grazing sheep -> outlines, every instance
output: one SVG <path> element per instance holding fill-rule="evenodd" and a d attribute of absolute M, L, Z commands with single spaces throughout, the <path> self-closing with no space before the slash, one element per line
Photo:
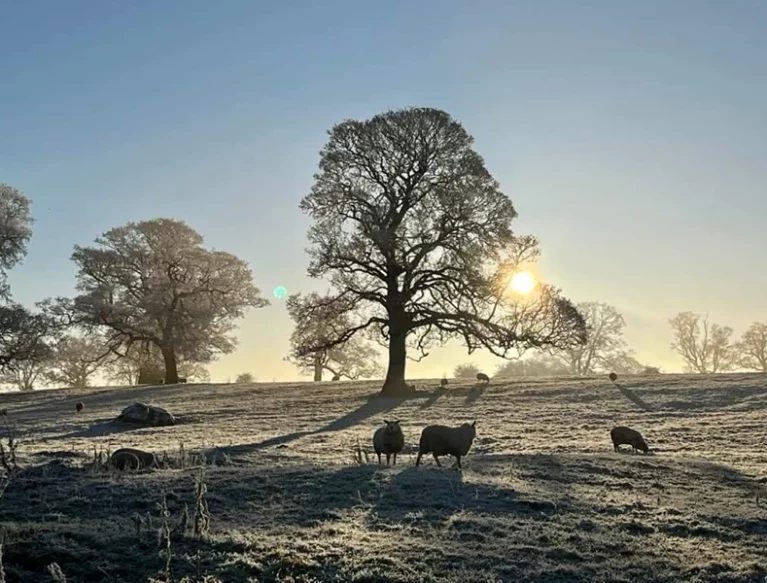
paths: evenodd
<path fill-rule="evenodd" d="M 609 375 L 609 379 L 613 382 L 615 382 L 617 379 L 618 378 L 616 373 L 612 372 Z"/>
<path fill-rule="evenodd" d="M 444 378 L 442 378 L 440 382 L 440 384 L 443 388 L 444 387 L 448 385 L 448 379 Z"/>
<path fill-rule="evenodd" d="M 619 446 L 624 444 L 631 445 L 634 453 L 638 450 L 642 450 L 647 455 L 649 448 L 641 434 L 635 430 L 625 426 L 619 426 L 613 428 L 610 433 L 612 441 L 614 445 L 614 451 L 620 452 Z"/>
<path fill-rule="evenodd" d="M 333 375 L 332 381 L 340 381 L 340 377 L 339 375 L 335 375 L 334 377 Z"/>
<path fill-rule="evenodd" d="M 396 456 L 404 449 L 404 436 L 398 420 L 391 422 L 384 420 L 385 426 L 377 429 L 373 436 L 373 446 L 378 458 L 379 466 L 381 463 L 381 455 L 383 452 L 386 456 L 387 465 L 389 465 L 391 456 L 393 455 L 393 465 L 396 465 Z"/>
<path fill-rule="evenodd" d="M 461 457 L 466 456 L 476 435 L 476 421 L 470 424 L 466 423 L 456 428 L 439 425 L 431 425 L 423 429 L 419 444 L 419 450 L 416 461 L 416 466 L 420 465 L 421 456 L 428 453 L 432 453 L 437 465 L 441 466 L 439 456 L 451 455 L 457 458 L 457 467 L 461 468 Z"/>
<path fill-rule="evenodd" d="M 489 384 L 490 378 L 484 373 L 479 372 L 481 373 L 477 373 L 476 377 L 478 381 L 483 381 Z"/>
<path fill-rule="evenodd" d="M 79 413 L 80 412 L 84 409 L 84 404 L 81 402 L 77 402 L 75 407 L 77 412 Z"/>
<path fill-rule="evenodd" d="M 110 462 L 117 470 L 132 469 L 155 468 L 160 466 L 159 462 L 155 454 L 153 453 L 131 448 L 123 448 L 115 451 L 110 457 Z"/>

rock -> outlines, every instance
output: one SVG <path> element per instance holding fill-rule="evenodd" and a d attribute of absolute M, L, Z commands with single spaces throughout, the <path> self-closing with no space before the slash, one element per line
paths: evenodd
<path fill-rule="evenodd" d="M 149 426 L 160 426 L 175 425 L 176 422 L 174 416 L 169 412 L 162 408 L 141 403 L 135 403 L 125 408 L 117 418 L 117 421 L 132 423 Z"/>

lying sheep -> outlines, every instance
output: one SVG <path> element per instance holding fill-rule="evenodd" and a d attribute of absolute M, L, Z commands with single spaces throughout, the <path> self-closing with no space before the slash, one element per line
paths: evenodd
<path fill-rule="evenodd" d="M 458 468 L 461 468 L 461 457 L 467 454 L 476 435 L 476 420 L 472 424 L 467 423 L 455 428 L 439 425 L 431 425 L 423 429 L 419 444 L 419 450 L 416 461 L 416 466 L 420 465 L 420 461 L 423 454 L 432 453 L 437 465 L 441 466 L 439 456 L 451 455 L 456 457 Z"/>
<path fill-rule="evenodd" d="M 373 436 L 373 444 L 375 452 L 378 457 L 378 463 L 381 464 L 381 455 L 383 452 L 386 456 L 387 465 L 389 465 L 391 456 L 393 455 L 393 465 L 396 465 L 396 456 L 404 449 L 404 436 L 398 420 L 391 422 L 384 420 L 385 426 L 377 429 Z"/>
<path fill-rule="evenodd" d="M 440 382 L 440 384 L 443 388 L 444 387 L 448 385 L 448 379 L 444 378 L 442 378 Z"/>
<path fill-rule="evenodd" d="M 624 444 L 632 446 L 632 452 L 636 452 L 638 450 L 642 450 L 647 455 L 649 448 L 641 434 L 635 430 L 625 426 L 619 426 L 613 428 L 610 433 L 615 452 L 620 452 L 619 446 Z"/>
<path fill-rule="evenodd" d="M 118 470 L 131 469 L 157 468 L 160 465 L 156 455 L 153 453 L 131 448 L 121 448 L 112 453 L 108 462 Z"/>
<path fill-rule="evenodd" d="M 332 381 L 340 381 L 340 376 L 338 375 L 336 375 L 332 377 Z"/>
<path fill-rule="evenodd" d="M 477 373 L 476 377 L 478 381 L 483 381 L 489 384 L 490 378 L 484 373 L 478 372 L 480 373 Z"/>

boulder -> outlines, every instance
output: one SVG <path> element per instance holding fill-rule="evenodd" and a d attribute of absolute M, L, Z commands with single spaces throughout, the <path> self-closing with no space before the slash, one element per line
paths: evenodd
<path fill-rule="evenodd" d="M 161 426 L 174 425 L 176 422 L 174 416 L 169 412 L 162 408 L 141 403 L 135 403 L 125 408 L 117 418 L 118 421 L 148 426 Z"/>

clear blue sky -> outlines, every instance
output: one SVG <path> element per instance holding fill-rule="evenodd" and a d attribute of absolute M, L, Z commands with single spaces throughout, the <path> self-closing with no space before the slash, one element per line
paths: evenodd
<path fill-rule="evenodd" d="M 343 118 L 365 118 L 386 109 L 418 105 L 446 108 L 477 138 L 476 147 L 519 209 L 518 230 L 540 236 L 544 253 L 541 271 L 576 301 L 603 300 L 621 308 L 629 323 L 627 334 L 642 360 L 671 369 L 681 366 L 669 349 L 667 318 L 684 309 L 710 313 L 713 320 L 733 326 L 738 334 L 753 320 L 767 320 L 767 230 L 767 1 L 480 1 L 426 0 L 385 2 L 135 1 L 82 0 L 74 2 L 0 0 L 3 45 L 0 63 L 0 178 L 31 196 L 36 223 L 27 261 L 10 277 L 16 297 L 24 303 L 71 292 L 75 273 L 69 258 L 74 243 L 86 244 L 106 229 L 133 220 L 170 216 L 184 219 L 203 234 L 210 245 L 236 253 L 249 261 L 265 294 L 283 284 L 293 293 L 317 286 L 305 277 L 307 221 L 296 206 L 309 189 L 327 129 Z M 291 327 L 282 303 L 276 300 L 270 308 L 255 311 L 242 323 L 240 351 L 211 367 L 216 380 L 250 369 L 261 380 L 296 378 L 296 371 L 283 360 Z M 467 358 L 453 346 L 410 368 L 411 376 L 440 375 Z M 472 360 L 489 367 L 496 360 L 481 355 Z"/>

